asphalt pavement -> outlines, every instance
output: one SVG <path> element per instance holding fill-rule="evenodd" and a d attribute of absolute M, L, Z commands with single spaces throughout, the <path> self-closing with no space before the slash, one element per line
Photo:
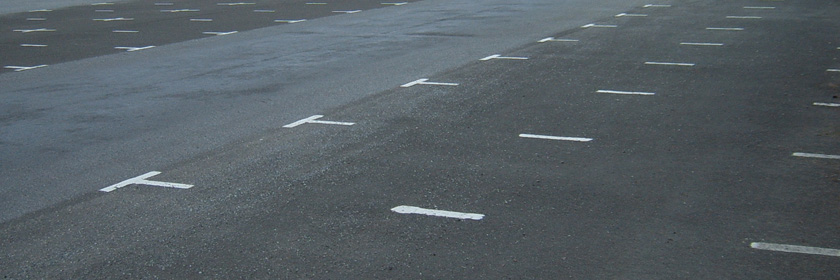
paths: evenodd
<path fill-rule="evenodd" d="M 840 3 L 833 1 L 521 1 L 418 1 L 396 5 L 362 1 L 348 13 L 328 14 L 303 1 L 261 1 L 288 8 L 252 8 L 204 3 L 207 16 L 224 14 L 216 30 L 230 34 L 208 34 L 187 24 L 192 17 L 166 18 L 150 0 L 119 3 L 136 20 L 148 16 L 136 29 L 163 32 L 155 47 L 114 54 L 110 30 L 82 17 L 88 5 L 54 10 L 72 23 L 66 28 L 90 35 L 91 51 L 31 56 L 3 29 L 3 62 L 13 67 L 0 74 L 0 218 L 0 275 L 9 278 L 76 278 L 507 279 L 836 279 L 840 274 L 840 120 L 840 61 Z M 289 12 L 283 19 L 309 19 L 297 23 L 266 21 L 255 9 Z M 76 39 L 37 31 L 50 46 Z M 5 20 L 27 18 L 24 14 L 3 15 Z M 217 12 L 223 8 L 243 8 L 238 12 Z M 182 20 L 184 26 L 156 22 Z"/>

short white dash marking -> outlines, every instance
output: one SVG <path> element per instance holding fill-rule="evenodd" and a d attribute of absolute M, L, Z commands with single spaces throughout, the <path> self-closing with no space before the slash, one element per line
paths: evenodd
<path fill-rule="evenodd" d="M 526 60 L 529 58 L 525 57 L 509 57 L 501 56 L 500 54 L 496 54 L 494 55 L 488 56 L 481 59 L 479 60 L 482 61 L 486 61 L 494 59 L 498 59 L 515 60 Z"/>
<path fill-rule="evenodd" d="M 115 18 L 106 18 L 92 19 L 95 21 L 109 22 L 114 21 L 132 21 L 135 19 L 133 18 L 127 18 L 121 17 L 117 17 Z"/>
<path fill-rule="evenodd" d="M 174 183 L 146 180 L 146 179 L 162 173 L 157 171 L 152 171 L 134 178 L 129 179 L 99 190 L 105 192 L 110 192 L 115 190 L 126 186 L 135 184 L 140 185 L 147 185 L 163 187 L 183 189 L 188 189 L 194 186 L 193 185 Z"/>
<path fill-rule="evenodd" d="M 277 10 L 260 9 L 256 9 L 258 10 L 253 10 L 253 12 L 258 13 L 275 13 L 276 11 Z"/>
<path fill-rule="evenodd" d="M 298 121 L 282 126 L 285 128 L 293 128 L 303 124 L 311 123 L 322 124 L 335 125 L 339 125 L 350 126 L 355 124 L 356 123 L 348 122 L 343 122 L 325 121 L 317 120 L 323 117 L 323 115 L 313 115 L 313 116 L 299 120 Z"/>
<path fill-rule="evenodd" d="M 20 44 L 21 47 L 46 47 L 49 45 L 39 44 Z"/>
<path fill-rule="evenodd" d="M 115 49 L 125 50 L 129 52 L 131 52 L 143 50 L 154 48 L 156 46 L 146 46 L 144 47 L 115 47 Z"/>
<path fill-rule="evenodd" d="M 591 138 L 576 137 L 554 136 L 545 135 L 527 134 L 519 134 L 519 137 L 524 138 L 538 139 L 551 140 L 565 141 L 582 142 L 588 142 L 594 140 Z"/>
<path fill-rule="evenodd" d="M 284 23 L 298 23 L 306 21 L 306 19 L 299 19 L 297 20 L 276 20 L 273 22 Z"/>
<path fill-rule="evenodd" d="M 164 9 L 166 10 L 161 10 L 161 12 L 168 13 L 173 13 L 190 12 L 200 12 L 200 10 L 198 9 Z"/>
<path fill-rule="evenodd" d="M 342 13 L 351 14 L 360 12 L 363 10 L 339 10 L 337 11 L 331 11 L 334 13 Z"/>
<path fill-rule="evenodd" d="M 326 5 L 329 3 L 319 2 L 308 2 L 304 4 L 308 5 Z"/>
<path fill-rule="evenodd" d="M 26 18 L 27 21 L 45 21 L 48 19 L 44 18 Z"/>
<path fill-rule="evenodd" d="M 9 69 L 16 69 L 13 71 L 18 72 L 25 71 L 40 68 L 46 67 L 49 65 L 38 65 L 36 66 L 4 66 L 4 68 Z"/>
<path fill-rule="evenodd" d="M 831 256 L 836 257 L 840 257 L 840 250 L 834 249 L 814 247 L 794 245 L 780 244 L 757 242 L 750 243 L 750 247 L 754 249 L 774 251 L 780 252 L 795 253 L 818 255 Z"/>
<path fill-rule="evenodd" d="M 763 17 L 757 16 L 726 16 L 727 19 L 760 19 Z"/>
<path fill-rule="evenodd" d="M 417 214 L 431 216 L 451 218 L 460 219 L 481 220 L 486 215 L 474 213 L 466 213 L 432 209 L 428 209 L 412 206 L 408 206 L 402 205 L 392 208 L 391 211 L 402 214 Z"/>
<path fill-rule="evenodd" d="M 220 32 L 211 31 L 209 32 L 202 32 L 202 34 L 208 35 L 212 35 L 221 36 L 233 34 L 238 33 L 238 31 Z"/>
<path fill-rule="evenodd" d="M 840 72 L 840 69 L 828 69 L 825 71 L 830 72 Z"/>
<path fill-rule="evenodd" d="M 550 42 L 577 42 L 580 40 L 576 39 L 559 39 L 552 37 L 548 37 L 538 41 L 539 43 Z"/>
<path fill-rule="evenodd" d="M 27 11 L 31 13 L 40 12 L 51 12 L 54 10 L 44 9 L 36 9 L 38 10 L 33 10 Z"/>
<path fill-rule="evenodd" d="M 816 106 L 833 107 L 840 107 L 840 104 L 836 103 L 824 103 L 816 102 L 812 104 Z"/>
<path fill-rule="evenodd" d="M 603 25 L 591 23 L 592 24 L 589 24 L 581 26 L 581 28 L 615 28 L 619 26 L 615 25 Z"/>
<path fill-rule="evenodd" d="M 94 12 L 101 13 L 111 13 L 115 12 L 115 10 L 105 9 L 97 9 L 99 10 L 95 10 Z"/>
<path fill-rule="evenodd" d="M 15 32 L 28 33 L 35 32 L 54 32 L 57 30 L 55 29 L 39 28 L 37 29 L 17 29 L 12 31 Z"/>
<path fill-rule="evenodd" d="M 617 17 L 646 17 L 649 15 L 645 14 L 632 14 L 624 13 L 620 13 L 614 16 Z"/>
<path fill-rule="evenodd" d="M 384 3 L 380 3 L 383 5 L 390 5 L 399 6 L 408 4 L 408 2 L 386 2 Z"/>
<path fill-rule="evenodd" d="M 706 30 L 723 31 L 743 31 L 744 29 L 745 28 L 735 27 L 707 27 Z"/>
<path fill-rule="evenodd" d="M 204 18 L 193 18 L 195 19 L 190 19 L 191 22 L 212 22 L 213 20 L 214 19 Z"/>
<path fill-rule="evenodd" d="M 689 42 L 681 42 L 680 45 L 700 46 L 722 46 L 725 44 L 721 43 L 707 43 Z"/>
<path fill-rule="evenodd" d="M 808 153 L 796 152 L 791 155 L 798 157 L 814 158 L 827 159 L 840 159 L 840 155 L 830 155 L 824 154 Z"/>
<path fill-rule="evenodd" d="M 671 5 L 657 4 L 647 4 L 642 7 L 647 8 L 666 8 L 671 7 Z"/>
<path fill-rule="evenodd" d="M 401 85 L 401 87 L 407 88 L 416 85 L 432 85 L 451 86 L 457 86 L 460 84 L 456 83 L 452 83 L 432 82 L 428 82 L 429 79 L 423 78 L 424 79 L 420 79 Z"/>
<path fill-rule="evenodd" d="M 114 30 L 111 32 L 116 33 L 138 33 L 141 31 L 133 30 Z"/>
<path fill-rule="evenodd" d="M 249 2 L 227 2 L 225 3 L 217 3 L 217 5 L 222 6 L 232 6 L 249 5 L 254 5 L 257 3 Z"/>
<path fill-rule="evenodd" d="M 98 3 L 93 3 L 90 5 L 95 6 L 101 6 L 108 5 L 112 5 L 115 3 L 105 2 L 100 2 Z"/>
<path fill-rule="evenodd" d="M 777 7 L 767 6 L 745 6 L 742 8 L 747 9 L 774 9 Z"/>
<path fill-rule="evenodd" d="M 655 65 L 674 66 L 678 66 L 691 67 L 696 65 L 693 63 L 683 63 L 665 62 L 645 62 L 646 65 Z"/>
<path fill-rule="evenodd" d="M 655 93 L 647 92 L 641 92 L 627 91 L 607 90 L 598 90 L 595 92 L 600 93 L 614 94 L 625 95 L 655 95 Z"/>
<path fill-rule="evenodd" d="M 174 4 L 175 3 L 164 2 L 160 2 L 158 3 L 154 3 L 154 6 L 173 6 Z"/>

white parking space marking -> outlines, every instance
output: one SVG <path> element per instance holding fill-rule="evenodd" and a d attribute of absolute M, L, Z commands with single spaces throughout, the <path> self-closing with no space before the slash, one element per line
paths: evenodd
<path fill-rule="evenodd" d="M 306 21 L 306 19 L 299 19 L 297 20 L 276 20 L 273 22 L 284 23 L 298 23 Z"/>
<path fill-rule="evenodd" d="M 260 13 L 274 13 L 277 11 L 275 10 L 253 10 L 253 12 Z"/>
<path fill-rule="evenodd" d="M 95 10 L 94 12 L 99 13 L 114 13 L 115 11 L 116 10 L 104 9 L 97 9 L 99 10 Z"/>
<path fill-rule="evenodd" d="M 579 40 L 577 39 L 559 39 L 552 37 L 548 37 L 538 41 L 539 43 L 550 42 L 579 42 Z"/>
<path fill-rule="evenodd" d="M 494 59 L 514 60 L 526 60 L 529 58 L 525 57 L 509 57 L 501 56 L 500 54 L 496 54 L 494 55 L 493 55 L 480 59 L 480 61 L 486 61 Z"/>
<path fill-rule="evenodd" d="M 166 9 L 164 10 L 160 10 L 161 12 L 170 13 L 190 12 L 200 12 L 200 9 Z"/>
<path fill-rule="evenodd" d="M 828 69 L 825 71 L 830 72 L 840 72 L 840 69 Z"/>
<path fill-rule="evenodd" d="M 408 4 L 408 2 L 387 2 L 385 3 L 380 3 L 383 5 L 390 5 L 399 6 Z"/>
<path fill-rule="evenodd" d="M 146 46 L 144 47 L 115 47 L 115 49 L 126 50 L 127 52 L 131 52 L 143 50 L 154 48 L 156 46 Z"/>
<path fill-rule="evenodd" d="M 460 84 L 456 83 L 435 82 L 428 82 L 429 79 L 423 78 L 424 79 L 420 79 L 401 85 L 401 87 L 407 88 L 416 85 L 432 85 L 451 86 L 457 86 Z"/>
<path fill-rule="evenodd" d="M 727 19 L 760 19 L 763 17 L 757 16 L 726 16 Z"/>
<path fill-rule="evenodd" d="M 56 30 L 57 29 L 39 28 L 37 29 L 16 29 L 12 31 L 15 32 L 28 33 L 35 32 L 55 32 Z"/>
<path fill-rule="evenodd" d="M 133 30 L 114 30 L 111 32 L 116 33 L 138 33 L 141 31 Z"/>
<path fill-rule="evenodd" d="M 647 4 L 642 7 L 647 8 L 666 8 L 671 7 L 671 5 L 659 4 Z"/>
<path fill-rule="evenodd" d="M 202 18 L 193 18 L 195 19 L 190 19 L 191 22 L 212 22 L 213 20 L 214 19 Z"/>
<path fill-rule="evenodd" d="M 304 4 L 308 5 L 326 5 L 329 3 L 319 2 L 308 2 Z"/>
<path fill-rule="evenodd" d="M 99 3 L 93 3 L 90 5 L 95 6 L 101 6 L 108 5 L 112 5 L 115 3 L 105 2 L 101 2 Z"/>
<path fill-rule="evenodd" d="M 745 6 L 742 8 L 747 9 L 774 9 L 777 7 L 767 6 Z"/>
<path fill-rule="evenodd" d="M 836 103 L 824 103 L 816 102 L 812 104 L 816 106 L 833 107 L 840 107 L 840 104 Z"/>
<path fill-rule="evenodd" d="M 44 18 L 26 18 L 26 21 L 45 21 L 48 19 Z"/>
<path fill-rule="evenodd" d="M 207 32 L 202 32 L 202 34 L 208 35 L 212 35 L 221 36 L 233 34 L 238 33 L 238 31 L 220 32 L 211 31 Z"/>
<path fill-rule="evenodd" d="M 840 155 L 830 155 L 824 154 L 808 153 L 796 152 L 791 155 L 798 157 L 814 158 L 825 159 L 840 159 Z"/>
<path fill-rule="evenodd" d="M 171 188 L 186 189 L 193 187 L 193 185 L 176 183 L 165 182 L 146 180 L 146 179 L 162 173 L 157 171 L 153 171 L 121 182 L 104 188 L 100 189 L 100 191 L 105 192 L 111 192 L 115 190 L 126 186 L 135 184 L 138 185 L 147 185 L 163 187 Z"/>
<path fill-rule="evenodd" d="M 249 5 L 254 5 L 257 3 L 249 2 L 236 2 L 234 3 L 228 2 L 226 3 L 217 3 L 217 5 L 222 6 L 232 6 Z"/>
<path fill-rule="evenodd" d="M 604 25 L 591 23 L 589 24 L 587 24 L 580 27 L 582 28 L 615 28 L 619 26 L 615 25 Z"/>
<path fill-rule="evenodd" d="M 54 10 L 44 9 L 36 9 L 38 10 L 33 10 L 27 11 L 31 13 L 42 12 L 51 12 Z"/>
<path fill-rule="evenodd" d="M 530 134 L 519 134 L 519 137 L 524 138 L 536 139 L 551 140 L 563 141 L 582 142 L 588 142 L 594 140 L 591 138 L 577 137 L 555 136 L 544 135 Z"/>
<path fill-rule="evenodd" d="M 681 42 L 680 45 L 700 46 L 722 46 L 725 44 L 721 43 L 709 43 L 691 42 Z"/>
<path fill-rule="evenodd" d="M 46 47 L 49 45 L 39 44 L 20 44 L 21 47 Z"/>
<path fill-rule="evenodd" d="M 18 72 L 25 71 L 40 68 L 46 67 L 49 65 L 38 65 L 36 66 L 4 66 L 4 68 L 9 69 L 16 69 L 13 71 Z"/>
<path fill-rule="evenodd" d="M 134 19 L 135 18 L 130 18 L 119 17 L 115 18 L 105 18 L 93 19 L 93 21 L 109 22 L 116 21 L 133 21 Z"/>
<path fill-rule="evenodd" d="M 795 253 L 818 255 L 831 256 L 836 257 L 840 257 L 840 250 L 834 249 L 814 247 L 794 245 L 780 244 L 771 243 L 755 242 L 750 243 L 750 247 L 754 249 L 774 251 L 780 252 Z"/>
<path fill-rule="evenodd" d="M 313 123 L 318 124 L 336 125 L 351 126 L 356 123 L 348 122 L 323 121 L 317 119 L 323 118 L 323 115 L 313 115 L 313 116 L 299 120 L 298 121 L 282 126 L 285 128 L 293 128 L 303 124 Z"/>
<path fill-rule="evenodd" d="M 402 205 L 392 208 L 391 211 L 402 214 L 415 214 L 431 216 L 461 219 L 479 220 L 483 219 L 485 215 L 481 214 L 473 213 L 466 213 L 440 210 L 420 208 L 420 207 Z"/>
<path fill-rule="evenodd" d="M 675 66 L 692 67 L 696 65 L 693 63 L 684 63 L 666 62 L 645 62 L 646 65 L 656 65 L 671 66 Z"/>
<path fill-rule="evenodd" d="M 649 92 L 643 92 L 627 91 L 607 90 L 598 90 L 595 92 L 600 93 L 612 94 L 627 95 L 646 95 L 650 96 L 651 95 L 655 95 L 655 93 Z"/>
<path fill-rule="evenodd" d="M 707 27 L 706 30 L 723 31 L 743 31 L 744 29 L 745 28 L 737 27 Z"/>
<path fill-rule="evenodd" d="M 649 15 L 645 14 L 632 14 L 624 13 L 620 13 L 614 16 L 617 17 L 646 17 Z"/>
<path fill-rule="evenodd" d="M 360 12 L 363 10 L 339 10 L 337 11 L 331 11 L 334 13 L 342 13 L 351 14 Z"/>

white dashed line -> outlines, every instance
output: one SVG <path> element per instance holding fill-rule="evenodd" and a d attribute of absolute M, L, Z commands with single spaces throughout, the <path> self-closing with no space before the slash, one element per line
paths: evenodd
<path fill-rule="evenodd" d="M 299 19 L 297 20 L 276 20 L 273 22 L 284 23 L 298 23 L 306 21 L 306 19 Z"/>
<path fill-rule="evenodd" d="M 757 16 L 726 16 L 727 19 L 760 19 L 763 17 Z"/>
<path fill-rule="evenodd" d="M 36 66 L 4 66 L 4 68 L 9 69 L 16 69 L 13 71 L 18 72 L 25 71 L 40 68 L 46 67 L 49 65 L 38 65 Z"/>
<path fill-rule="evenodd" d="M 144 47 L 115 47 L 115 49 L 125 50 L 129 52 L 131 52 L 143 50 L 154 48 L 156 46 L 146 46 Z"/>
<path fill-rule="evenodd" d="M 99 190 L 105 192 L 110 192 L 115 190 L 126 186 L 135 184 L 140 185 L 147 185 L 163 187 L 171 188 L 186 189 L 193 187 L 193 185 L 175 183 L 155 181 L 146 180 L 146 179 L 162 173 L 157 171 L 152 171 L 134 178 L 129 179 Z"/>
<path fill-rule="evenodd" d="M 116 10 L 104 9 L 100 9 L 98 10 L 94 10 L 94 12 L 99 13 L 114 13 L 115 11 Z"/>
<path fill-rule="evenodd" d="M 99 3 L 93 3 L 90 5 L 95 6 L 101 6 L 108 5 L 112 5 L 115 3 L 105 2 L 101 2 Z"/>
<path fill-rule="evenodd" d="M 253 10 L 253 12 L 260 13 L 274 13 L 277 11 L 275 10 Z"/>
<path fill-rule="evenodd" d="M 141 31 L 133 30 L 112 30 L 113 33 L 138 33 Z"/>
<path fill-rule="evenodd" d="M 696 65 L 693 63 L 683 63 L 665 62 L 645 62 L 646 65 L 656 65 L 673 66 L 677 66 L 692 67 Z"/>
<path fill-rule="evenodd" d="M 221 36 L 233 34 L 238 33 L 238 31 L 220 32 L 211 31 L 209 32 L 202 32 L 202 34 L 208 35 L 212 35 Z"/>
<path fill-rule="evenodd" d="M 39 9 L 37 10 L 33 10 L 27 11 L 31 13 L 42 12 L 51 12 L 54 10 L 44 9 Z"/>
<path fill-rule="evenodd" d="M 200 10 L 198 9 L 168 9 L 164 10 L 160 10 L 161 12 L 170 13 L 190 12 L 200 12 Z"/>
<path fill-rule="evenodd" d="M 399 6 L 408 4 L 408 2 L 387 2 L 385 3 L 380 3 L 383 5 L 390 5 Z"/>
<path fill-rule="evenodd" d="M 331 11 L 334 13 L 342 13 L 351 14 L 360 12 L 363 10 L 339 10 L 337 11 Z"/>
<path fill-rule="evenodd" d="M 323 115 L 313 115 L 313 116 L 299 120 L 298 121 L 282 126 L 285 128 L 293 128 L 303 124 L 311 123 L 322 124 L 335 125 L 339 125 L 350 126 L 355 124 L 356 123 L 348 122 L 340 122 L 328 121 L 324 121 L 316 120 L 323 117 Z"/>
<path fill-rule="evenodd" d="M 15 32 L 28 33 L 35 32 L 54 32 L 57 30 L 55 29 L 40 28 L 38 29 L 17 29 L 12 31 Z"/>
<path fill-rule="evenodd" d="M 579 40 L 577 39 L 559 39 L 552 37 L 548 37 L 538 41 L 539 43 L 550 42 L 579 42 Z"/>
<path fill-rule="evenodd" d="M 230 2 L 226 2 L 228 3 L 217 3 L 217 5 L 222 6 L 232 6 L 249 5 L 254 5 L 257 3 L 249 2 L 234 2 L 236 3 Z"/>
<path fill-rule="evenodd" d="M 119 17 L 115 18 L 109 18 L 93 19 L 93 21 L 109 22 L 114 21 L 133 21 L 134 19 L 135 18 L 130 18 Z"/>
<path fill-rule="evenodd" d="M 598 90 L 595 92 L 600 93 L 614 94 L 625 95 L 655 95 L 655 93 L 647 92 L 640 92 L 626 91 L 606 90 Z"/>
<path fill-rule="evenodd" d="M 723 31 L 743 31 L 744 29 L 745 28 L 735 27 L 707 27 L 706 30 Z"/>
<path fill-rule="evenodd" d="M 45 21 L 48 19 L 44 18 L 26 18 L 26 21 Z"/>
<path fill-rule="evenodd" d="M 481 214 L 471 213 L 467 213 L 448 211 L 440 210 L 428 209 L 412 206 L 407 206 L 403 205 L 392 208 L 391 211 L 402 214 L 415 214 L 431 216 L 451 218 L 460 219 L 481 220 L 485 215 Z"/>
<path fill-rule="evenodd" d="M 615 28 L 619 26 L 615 25 L 603 25 L 591 23 L 586 25 L 581 26 L 581 28 Z"/>
<path fill-rule="evenodd" d="M 680 45 L 700 46 L 722 46 L 725 44 L 721 43 L 707 43 L 689 42 L 681 42 Z"/>
<path fill-rule="evenodd" d="M 836 103 L 824 103 L 816 102 L 812 104 L 816 106 L 833 107 L 840 107 L 840 104 Z"/>
<path fill-rule="evenodd" d="M 777 7 L 767 6 L 745 6 L 742 8 L 747 9 L 774 9 Z"/>
<path fill-rule="evenodd" d="M 460 84 L 456 83 L 452 83 L 432 82 L 426 82 L 430 79 L 422 78 L 424 79 L 419 79 L 406 84 L 401 85 L 401 87 L 407 88 L 416 85 L 432 85 L 451 86 L 457 86 Z"/>
<path fill-rule="evenodd" d="M 647 8 L 666 8 L 671 7 L 671 5 L 657 4 L 647 4 L 642 7 Z"/>
<path fill-rule="evenodd" d="M 200 18 L 196 18 L 194 19 L 190 19 L 191 22 L 212 22 L 213 20 L 214 19 Z"/>
<path fill-rule="evenodd" d="M 493 55 L 480 59 L 480 61 L 486 61 L 494 59 L 498 59 L 515 60 L 526 60 L 529 58 L 525 57 L 509 57 L 501 56 L 500 54 L 497 54 Z"/>
<path fill-rule="evenodd" d="M 840 159 L 840 155 L 830 155 L 824 154 L 808 153 L 796 152 L 792 154 L 792 156 L 801 157 L 811 158 L 830 159 Z"/>
<path fill-rule="evenodd" d="M 828 69 L 825 71 L 830 72 L 840 72 L 840 69 Z"/>
<path fill-rule="evenodd" d="M 173 6 L 174 4 L 175 3 L 162 2 L 160 3 L 154 3 L 154 6 Z"/>
<path fill-rule="evenodd" d="M 649 15 L 645 14 L 632 14 L 624 13 L 620 13 L 614 16 L 617 17 L 646 17 Z"/>
<path fill-rule="evenodd" d="M 39 44 L 20 44 L 21 47 L 46 47 L 49 45 Z"/>
<path fill-rule="evenodd" d="M 588 142 L 594 140 L 591 138 L 576 137 L 554 136 L 545 135 L 527 134 L 519 134 L 519 137 L 524 138 L 538 139 L 551 140 L 565 141 L 582 142 Z"/>
<path fill-rule="evenodd" d="M 834 249 L 814 247 L 794 245 L 780 244 L 757 242 L 750 243 L 750 247 L 754 249 L 774 251 L 780 252 L 795 253 L 818 255 L 831 256 L 836 257 L 840 257 L 840 250 Z"/>

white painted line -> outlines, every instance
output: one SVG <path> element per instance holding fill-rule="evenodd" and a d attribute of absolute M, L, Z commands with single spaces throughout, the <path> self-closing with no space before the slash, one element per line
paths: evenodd
<path fill-rule="evenodd" d="M 830 72 L 840 72 L 840 69 L 828 69 L 825 71 Z"/>
<path fill-rule="evenodd" d="M 767 6 L 745 6 L 742 8 L 747 9 L 774 9 L 777 7 Z"/>
<path fill-rule="evenodd" d="M 543 135 L 529 134 L 519 134 L 519 137 L 524 138 L 538 139 L 551 140 L 567 141 L 580 142 L 588 142 L 594 140 L 591 138 L 574 137 L 554 136 Z"/>
<path fill-rule="evenodd" d="M 44 18 L 26 18 L 26 21 L 45 21 L 48 19 Z"/>
<path fill-rule="evenodd" d="M 284 23 L 298 23 L 306 21 L 306 19 L 299 19 L 297 20 L 276 20 L 273 22 Z"/>
<path fill-rule="evenodd" d="M 154 6 L 173 6 L 174 4 L 175 3 L 162 2 L 160 3 L 154 3 Z"/>
<path fill-rule="evenodd" d="M 601 25 L 592 23 L 590 24 L 589 24 L 581 26 L 581 28 L 615 28 L 619 26 L 615 25 Z"/>
<path fill-rule="evenodd" d="M 134 19 L 135 18 L 130 18 L 119 17 L 115 18 L 108 18 L 92 19 L 95 21 L 109 22 L 114 21 L 133 21 Z"/>
<path fill-rule="evenodd" d="M 160 10 L 161 12 L 170 13 L 190 12 L 200 12 L 200 9 L 166 9 L 164 10 Z"/>
<path fill-rule="evenodd" d="M 725 31 L 743 31 L 744 29 L 745 28 L 735 27 L 707 27 L 706 30 Z"/>
<path fill-rule="evenodd" d="M 312 123 L 322 124 L 335 125 L 339 125 L 350 126 L 355 124 L 356 123 L 346 122 L 342 122 L 326 121 L 316 120 L 323 117 L 323 115 L 313 115 L 313 116 L 306 118 L 300 120 L 283 126 L 285 128 L 293 128 L 303 124 Z"/>
<path fill-rule="evenodd" d="M 647 8 L 666 8 L 671 7 L 671 5 L 655 4 L 647 4 L 642 7 Z"/>
<path fill-rule="evenodd" d="M 51 12 L 54 10 L 44 9 L 36 9 L 38 10 L 33 10 L 27 11 L 31 13 L 40 12 Z"/>
<path fill-rule="evenodd" d="M 46 67 L 49 65 L 39 65 L 35 66 L 4 66 L 4 68 L 9 69 L 16 69 L 13 71 L 18 72 L 35 69 L 40 68 Z"/>
<path fill-rule="evenodd" d="M 202 32 L 202 34 L 208 35 L 212 35 L 221 36 L 233 34 L 238 33 L 238 31 L 220 32 L 214 32 L 210 31 L 212 32 Z"/>
<path fill-rule="evenodd" d="M 383 5 L 390 5 L 399 6 L 408 4 L 408 2 L 387 2 L 385 3 L 380 3 Z"/>
<path fill-rule="evenodd" d="M 834 249 L 814 247 L 794 245 L 780 244 L 757 242 L 751 242 L 750 247 L 754 249 L 774 251 L 781 252 L 794 253 L 798 253 L 816 255 L 822 255 L 827 256 L 840 257 L 840 250 Z"/>
<path fill-rule="evenodd" d="M 722 46 L 725 44 L 721 43 L 706 43 L 688 42 L 681 42 L 680 45 L 700 46 Z"/>
<path fill-rule="evenodd" d="M 834 107 L 840 107 L 840 104 L 836 103 L 824 103 L 816 102 L 812 104 L 816 106 Z"/>
<path fill-rule="evenodd" d="M 401 85 L 401 87 L 407 88 L 416 85 L 432 85 L 451 86 L 456 86 L 460 85 L 457 83 L 451 83 L 431 82 L 426 82 L 430 79 L 422 78 L 424 79 L 419 79 L 406 84 Z"/>
<path fill-rule="evenodd" d="M 481 220 L 485 216 L 482 214 L 457 212 L 440 210 L 428 209 L 412 206 L 408 206 L 403 205 L 392 208 L 391 211 L 402 214 L 416 214 L 432 216 L 441 217 L 460 219 Z"/>
<path fill-rule="evenodd" d="M 115 47 L 115 49 L 125 50 L 129 52 L 131 52 L 143 50 L 154 48 L 156 46 L 146 46 L 144 47 Z"/>
<path fill-rule="evenodd" d="M 139 33 L 139 31 L 133 30 L 114 30 L 111 32 L 116 33 Z"/>
<path fill-rule="evenodd" d="M 17 29 L 12 31 L 15 32 L 28 33 L 33 32 L 54 32 L 57 30 L 55 29 L 40 28 L 38 29 Z"/>
<path fill-rule="evenodd" d="M 214 19 L 200 18 L 196 18 L 194 19 L 190 19 L 191 22 L 212 22 L 213 20 Z"/>
<path fill-rule="evenodd" d="M 308 2 L 304 4 L 308 5 L 326 5 L 329 3 L 319 2 Z"/>
<path fill-rule="evenodd" d="M 155 181 L 146 180 L 146 179 L 162 173 L 157 171 L 153 171 L 121 182 L 104 188 L 100 189 L 100 191 L 105 192 L 110 192 L 123 187 L 134 184 L 141 185 L 147 185 L 163 187 L 183 189 L 188 189 L 194 186 L 192 185 L 175 183 Z"/>
<path fill-rule="evenodd" d="M 674 66 L 678 66 L 691 67 L 696 65 L 693 63 L 682 63 L 664 62 L 645 62 L 646 65 L 657 65 Z"/>
<path fill-rule="evenodd" d="M 351 14 L 360 12 L 363 10 L 340 10 L 338 11 L 331 11 L 334 13 L 342 13 Z"/>
<path fill-rule="evenodd" d="M 824 154 L 806 153 L 796 152 L 791 155 L 798 157 L 814 158 L 827 159 L 840 159 L 840 155 L 830 155 Z"/>
<path fill-rule="evenodd" d="M 617 17 L 646 17 L 649 15 L 645 14 L 632 14 L 624 13 L 620 13 L 614 16 Z"/>
<path fill-rule="evenodd" d="M 264 10 L 253 10 L 253 12 L 260 13 L 274 13 L 277 11 L 275 10 L 268 10 L 262 9 Z"/>
<path fill-rule="evenodd" d="M 655 93 L 647 92 L 638 92 L 626 91 L 606 90 L 598 90 L 595 92 L 600 93 L 616 94 L 623 95 L 655 95 Z"/>
<path fill-rule="evenodd" d="M 529 58 L 525 57 L 505 57 L 498 54 L 494 54 L 496 55 L 493 55 L 480 59 L 480 61 L 486 61 L 494 59 L 498 59 L 517 60 L 526 60 Z"/>
<path fill-rule="evenodd" d="M 39 44 L 20 44 L 21 47 L 46 47 L 49 45 Z"/>
<path fill-rule="evenodd" d="M 763 17 L 757 16 L 726 16 L 727 19 L 760 19 Z"/>
<path fill-rule="evenodd" d="M 248 5 L 254 5 L 257 3 L 249 2 L 228 2 L 226 3 L 217 3 L 217 5 L 222 6 L 231 6 Z"/>
<path fill-rule="evenodd" d="M 115 3 L 105 2 L 101 2 L 99 3 L 93 3 L 90 5 L 95 6 L 112 5 Z"/>
<path fill-rule="evenodd" d="M 102 13 L 111 13 L 115 12 L 115 10 L 103 9 L 98 9 L 100 10 L 96 10 L 93 12 Z"/>
<path fill-rule="evenodd" d="M 553 37 L 548 37 L 538 41 L 539 43 L 550 42 L 577 42 L 580 40 L 576 39 L 557 39 Z"/>

